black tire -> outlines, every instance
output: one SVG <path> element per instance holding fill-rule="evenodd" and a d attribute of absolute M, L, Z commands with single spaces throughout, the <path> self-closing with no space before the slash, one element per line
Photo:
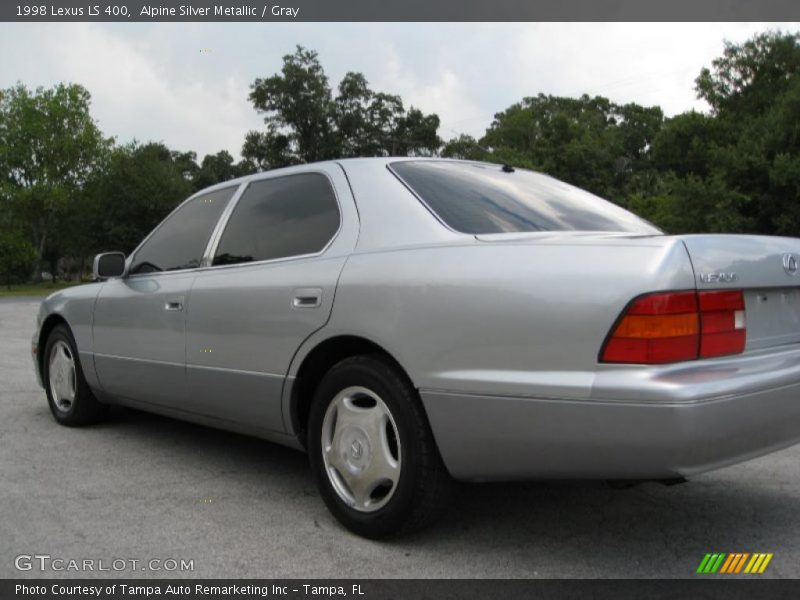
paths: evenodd
<path fill-rule="evenodd" d="M 109 406 L 97 400 L 85 380 L 75 342 L 70 330 L 66 325 L 59 325 L 52 330 L 46 342 L 43 360 L 43 379 L 49 406 L 55 420 L 59 423 L 66 426 L 82 426 L 96 423 L 104 419 L 107 415 Z M 68 350 L 68 355 L 74 362 L 74 398 L 68 408 L 57 406 L 52 389 L 50 367 L 52 355 L 57 349 L 62 349 L 64 344 Z"/>
<path fill-rule="evenodd" d="M 425 527 L 441 515 L 451 497 L 453 482 L 442 461 L 420 399 L 412 384 L 400 369 L 379 355 L 368 355 L 348 358 L 335 365 L 322 379 L 315 392 L 309 416 L 308 447 L 310 463 L 320 493 L 330 511 L 348 529 L 361 536 L 374 539 L 407 533 Z M 336 489 L 328 473 L 323 455 L 323 424 L 328 408 L 340 392 L 355 386 L 366 388 L 378 395 L 388 409 L 402 449 L 402 460 L 399 464 L 399 477 L 391 495 L 380 508 L 371 512 L 357 510 L 347 503 Z"/>

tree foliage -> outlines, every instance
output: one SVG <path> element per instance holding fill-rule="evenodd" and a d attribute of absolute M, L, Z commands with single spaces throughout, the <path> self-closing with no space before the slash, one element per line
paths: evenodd
<path fill-rule="evenodd" d="M 193 192 L 190 162 L 186 155 L 172 151 L 160 143 L 134 143 L 114 148 L 105 171 L 89 182 L 87 189 L 90 208 L 85 215 L 85 221 L 91 240 L 92 252 L 119 250 L 127 253 L 133 250 L 147 233 L 183 200 Z"/>
<path fill-rule="evenodd" d="M 5 207 L 24 225 L 37 252 L 37 259 L 41 261 L 49 245 L 53 247 L 62 243 L 63 228 L 58 227 L 59 221 L 72 210 L 74 201 L 87 180 L 101 164 L 111 142 L 103 136 L 90 114 L 90 97 L 87 90 L 76 84 L 60 84 L 50 89 L 38 88 L 32 91 L 20 84 L 0 92 L 0 167 L 4 173 L 0 180 L 7 203 Z"/>
<path fill-rule="evenodd" d="M 710 115 L 692 111 L 665 119 L 660 108 L 632 104 L 618 105 L 603 97 L 570 98 L 541 95 L 526 98 L 497 115 L 480 141 L 462 135 L 444 145 L 442 155 L 507 163 L 538 169 L 627 206 L 670 232 L 751 232 L 800 236 L 800 35 L 766 31 L 741 44 L 726 43 L 723 54 L 696 78 L 696 93 L 710 105 Z"/>
<path fill-rule="evenodd" d="M 722 205 L 714 212 L 706 212 L 694 219 L 685 214 L 677 220 L 671 231 L 686 231 L 698 227 L 717 232 L 722 213 L 728 230 L 800 236 L 800 92 L 800 36 L 769 31 L 740 44 L 726 44 L 723 56 L 713 61 L 710 69 L 703 69 L 696 81 L 697 95 L 708 102 L 712 110 L 709 116 L 694 114 L 680 115 L 671 120 L 653 148 L 662 171 L 680 178 L 699 177 L 710 188 L 715 188 Z M 673 182 L 672 193 L 680 195 L 684 189 Z M 741 198 L 733 204 L 724 204 L 724 198 Z"/>
<path fill-rule="evenodd" d="M 14 283 L 22 282 L 29 277 L 36 259 L 36 252 L 34 247 L 23 234 L 18 231 L 5 229 L 0 231 L 0 283 L 9 287 Z"/>
<path fill-rule="evenodd" d="M 66 256 L 76 257 L 79 269 L 89 255 L 100 251 L 118 249 L 129 251 L 181 201 L 196 190 L 255 171 L 257 166 L 247 161 L 236 162 L 226 150 L 207 156 L 198 165 L 196 152 L 171 150 L 161 143 L 135 143 L 115 147 L 113 141 L 103 136 L 90 114 L 90 97 L 88 91 L 77 85 L 60 84 L 52 88 L 31 90 L 20 84 L 0 92 L 0 227 L 3 255 L 0 275 L 18 278 L 20 265 L 26 264 L 35 278 L 46 261 L 50 273 L 57 274 L 59 261 Z M 27 253 L 29 247 L 35 249 L 32 260 Z"/>
<path fill-rule="evenodd" d="M 726 43 L 723 54 L 698 74 L 695 91 L 710 107 L 709 113 L 690 111 L 666 119 L 658 106 L 618 104 L 600 96 L 560 97 L 542 94 L 527 97 L 498 113 L 480 140 L 463 134 L 443 144 L 438 135 L 439 117 L 405 105 L 399 96 L 372 90 L 363 74 L 349 71 L 333 89 L 315 52 L 301 47 L 284 58 L 280 72 L 252 83 L 249 99 L 266 120 L 264 130 L 246 133 L 239 163 L 226 149 L 199 159 L 195 152 L 171 149 L 162 143 L 132 143 L 120 146 L 104 136 L 90 115 L 90 93 L 79 85 L 65 84 L 31 90 L 20 84 L 0 91 L 0 284 L 41 272 L 45 260 L 55 275 L 64 256 L 83 264 L 91 253 L 108 250 L 131 251 L 179 202 L 200 189 L 260 170 L 323 159 L 357 156 L 430 155 L 504 163 L 536 169 L 597 193 L 633 210 L 670 232 L 746 232 L 800 236 L 800 34 L 766 32 L 740 44 Z"/>
<path fill-rule="evenodd" d="M 725 43 L 723 56 L 713 60 L 711 68 L 703 68 L 696 81 L 696 90 L 699 96 L 708 102 L 713 112 L 720 115 L 757 114 L 770 109 L 776 97 L 784 94 L 792 85 L 793 80 L 800 74 L 800 53 L 798 49 L 800 34 L 796 33 L 764 32 L 741 44 Z"/>
<path fill-rule="evenodd" d="M 635 104 L 617 105 L 606 98 L 583 95 L 579 99 L 541 95 L 529 97 L 497 114 L 479 145 L 491 149 L 491 159 L 540 170 L 621 203 L 651 167 L 649 149 L 663 122 L 663 113 L 659 107 L 643 107 Z"/>
<path fill-rule="evenodd" d="M 335 97 L 316 52 L 298 46 L 295 53 L 284 56 L 281 72 L 270 77 L 255 79 L 249 98 L 258 112 L 264 114 L 266 130 L 247 133 L 241 154 L 262 169 L 335 158 L 359 156 L 428 155 L 435 153 L 442 144 L 437 132 L 440 119 L 434 114 L 426 114 L 413 107 L 406 109 L 399 96 L 371 90 L 363 73 L 348 72 L 340 82 Z"/>
<path fill-rule="evenodd" d="M 482 161 L 490 159 L 490 152 L 485 148 L 472 136 L 465 134 L 460 134 L 443 145 L 441 152 L 441 157 L 456 159 Z"/>
<path fill-rule="evenodd" d="M 248 161 L 241 161 L 236 164 L 231 154 L 225 150 L 221 150 L 215 154 L 206 155 L 203 159 L 197 170 L 192 174 L 192 183 L 195 190 L 199 190 L 215 184 L 237 178 L 252 173 L 256 172 L 256 165 Z"/>

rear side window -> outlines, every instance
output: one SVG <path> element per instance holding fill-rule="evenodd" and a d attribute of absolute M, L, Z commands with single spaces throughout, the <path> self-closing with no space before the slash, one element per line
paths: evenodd
<path fill-rule="evenodd" d="M 235 264 L 319 253 L 333 237 L 339 228 L 340 218 L 337 200 L 328 178 L 318 173 L 305 173 L 259 181 L 250 184 L 238 202 L 221 237 L 214 260 L 214 265 Z"/>
<path fill-rule="evenodd" d="M 504 172 L 501 166 L 493 164 L 438 161 L 405 161 L 390 164 L 392 171 L 401 178 L 446 225 L 457 231 L 475 235 L 482 234 L 551 231 L 604 231 L 658 234 L 659 230 L 633 214 L 597 196 L 548 176 L 527 170 L 517 169 L 512 172 Z"/>
<path fill-rule="evenodd" d="M 184 204 L 166 218 L 140 248 L 134 257 L 132 273 L 139 273 L 165 271 L 194 268 L 200 266 L 207 243 L 219 217 L 236 190 L 237 185 L 195 197 Z"/>

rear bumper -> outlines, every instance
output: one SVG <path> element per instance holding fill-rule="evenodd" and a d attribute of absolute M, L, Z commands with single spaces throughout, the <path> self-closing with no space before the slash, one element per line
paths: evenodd
<path fill-rule="evenodd" d="M 421 394 L 444 462 L 454 477 L 463 480 L 504 480 L 542 478 L 666 478 L 691 475 L 750 459 L 800 442 L 800 348 L 781 352 L 651 369 L 629 367 L 597 373 L 589 397 L 577 399 L 475 395 L 461 392 L 422 390 Z"/>

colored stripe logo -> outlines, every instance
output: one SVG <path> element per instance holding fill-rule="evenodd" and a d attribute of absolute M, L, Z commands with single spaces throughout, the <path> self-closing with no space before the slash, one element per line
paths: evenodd
<path fill-rule="evenodd" d="M 773 553 L 706 553 L 696 571 L 699 574 L 759 574 L 764 573 L 773 556 Z"/>

